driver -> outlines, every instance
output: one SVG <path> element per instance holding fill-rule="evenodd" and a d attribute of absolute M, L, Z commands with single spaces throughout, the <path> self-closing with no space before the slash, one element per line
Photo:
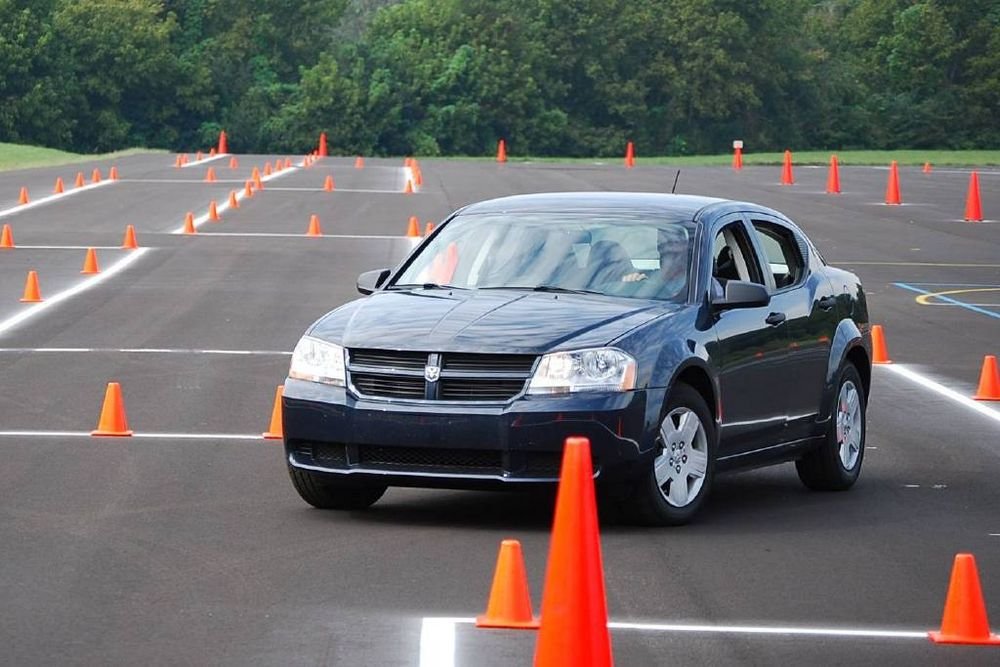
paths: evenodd
<path fill-rule="evenodd" d="M 626 274 L 621 278 L 622 282 L 631 283 L 649 280 L 650 284 L 643 287 L 642 292 L 662 298 L 670 298 L 678 296 L 687 286 L 689 238 L 687 230 L 679 225 L 666 228 L 658 228 L 657 233 L 657 249 L 660 261 L 658 270 L 651 275 L 637 271 Z"/>

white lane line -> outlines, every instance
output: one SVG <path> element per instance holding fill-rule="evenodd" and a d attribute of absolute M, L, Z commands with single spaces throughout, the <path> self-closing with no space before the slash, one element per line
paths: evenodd
<path fill-rule="evenodd" d="M 455 622 L 463 622 L 467 619 L 437 618 L 426 617 L 422 619 L 420 641 L 419 667 L 454 667 L 455 661 Z"/>
<path fill-rule="evenodd" d="M 204 157 L 200 160 L 191 161 L 181 165 L 181 168 L 186 168 L 195 166 L 199 166 L 222 158 L 231 156 L 227 153 L 220 153 L 213 156 L 208 156 Z"/>
<path fill-rule="evenodd" d="M 264 440 L 262 434 L 221 434 L 199 433 L 157 433 L 153 432 L 145 433 L 136 432 L 131 436 L 126 436 L 133 438 L 162 439 L 211 440 Z M 112 438 L 115 436 L 92 436 L 89 431 L 6 430 L 0 432 L 0 437 L 77 437 Z"/>
<path fill-rule="evenodd" d="M 126 250 L 118 246 L 88 246 L 66 245 L 27 245 L 17 244 L 13 249 L 32 249 L 55 250 L 86 250 L 92 248 L 96 250 Z"/>
<path fill-rule="evenodd" d="M 50 203 L 57 200 L 118 182 L 120 181 L 107 179 L 97 183 L 93 183 L 79 187 L 67 189 L 62 193 L 54 194 L 38 199 L 32 200 L 25 204 L 2 210 L 0 210 L 0 217 L 16 214 L 40 206 Z"/>
<path fill-rule="evenodd" d="M 1000 411 L 994 410 L 986 405 L 936 382 L 901 365 L 893 364 L 889 365 L 877 365 L 876 367 L 886 369 L 908 380 L 985 416 L 1000 423 Z"/>
<path fill-rule="evenodd" d="M 332 239 L 384 239 L 403 240 L 421 237 L 410 237 L 403 235 L 348 235 L 324 234 L 318 237 L 310 237 L 303 233 L 264 233 L 242 232 L 199 232 L 199 236 L 238 237 L 279 237 L 298 238 L 319 239 L 323 238 Z"/>
<path fill-rule="evenodd" d="M 402 192 L 400 190 L 370 189 L 357 189 L 336 187 L 330 194 L 343 193 L 389 194 L 398 195 Z M 275 187 L 269 189 L 275 191 L 302 192 L 327 192 L 322 188 L 290 187 Z"/>
<path fill-rule="evenodd" d="M 0 353 L 86 353 L 90 352 L 103 353 L 150 354 L 176 354 L 209 355 L 262 356 L 290 356 L 293 352 L 287 351 L 257 350 L 192 349 L 156 348 L 79 348 L 61 347 L 39 348 L 6 348 L 0 348 Z"/>
<path fill-rule="evenodd" d="M 40 314 L 62 302 L 87 290 L 115 276 L 148 252 L 150 248 L 139 248 L 105 268 L 102 272 L 84 280 L 69 288 L 50 297 L 45 297 L 44 301 L 29 306 L 20 312 L 0 322 L 0 336 L 27 320 Z"/>

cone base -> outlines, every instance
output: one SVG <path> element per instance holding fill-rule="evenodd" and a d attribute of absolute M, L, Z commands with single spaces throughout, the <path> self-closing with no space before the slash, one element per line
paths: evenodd
<path fill-rule="evenodd" d="M 484 615 L 476 617 L 475 626 L 481 628 L 518 629 L 540 629 L 540 618 L 533 618 L 528 621 L 517 621 L 509 619 L 492 619 Z"/>
<path fill-rule="evenodd" d="M 98 429 L 98 430 L 91 431 L 91 436 L 114 437 L 128 437 L 133 435 L 133 430 L 119 431 L 107 431 Z"/>
<path fill-rule="evenodd" d="M 975 400 L 982 401 L 1000 401 L 1000 396 L 986 396 L 977 394 L 971 397 Z"/>
<path fill-rule="evenodd" d="M 874 365 L 889 365 L 894 363 L 890 360 L 887 360 L 883 361 L 872 361 L 873 366 Z"/>
<path fill-rule="evenodd" d="M 283 434 L 279 433 L 268 432 L 264 432 L 261 436 L 265 439 L 280 440 L 284 438 Z"/>
<path fill-rule="evenodd" d="M 935 643 L 948 644 L 981 645 L 1000 645 L 1000 635 L 991 634 L 984 638 L 972 638 L 960 635 L 954 635 L 933 631 L 928 633 L 930 640 Z"/>

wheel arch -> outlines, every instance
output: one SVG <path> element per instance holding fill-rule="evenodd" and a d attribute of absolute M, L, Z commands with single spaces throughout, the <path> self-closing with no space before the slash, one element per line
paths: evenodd
<path fill-rule="evenodd" d="M 691 360 L 677 370 L 669 385 L 671 389 L 679 383 L 685 384 L 693 388 L 705 401 L 714 422 L 718 425 L 720 416 L 716 387 L 706 365 L 695 360 Z M 666 394 L 669 398 L 669 390 Z"/>

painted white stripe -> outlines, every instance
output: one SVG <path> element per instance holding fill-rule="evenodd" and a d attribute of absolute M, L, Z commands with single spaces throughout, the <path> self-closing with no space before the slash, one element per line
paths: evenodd
<path fill-rule="evenodd" d="M 402 190 L 370 189 L 362 189 L 342 188 L 338 186 L 331 194 L 342 193 L 386 194 L 399 195 Z M 303 192 L 325 192 L 324 188 L 288 187 L 276 187 L 268 189 L 274 191 Z"/>
<path fill-rule="evenodd" d="M 943 397 L 953 401 L 995 421 L 1000 423 L 1000 411 L 995 410 L 969 397 L 942 385 L 916 372 L 898 364 L 889 364 L 887 365 L 876 365 L 876 368 L 883 368 L 896 374 Z"/>
<path fill-rule="evenodd" d="M 891 639 L 927 639 L 927 631 L 905 631 L 852 628 L 824 628 L 802 627 L 724 625 L 666 624 L 610 622 L 607 627 L 614 629 L 665 632 L 777 635 L 798 636 L 857 637 Z"/>
<path fill-rule="evenodd" d="M 411 238 L 417 238 L 419 241 L 419 237 L 410 237 L 403 235 L 342 235 L 328 234 L 324 233 L 321 237 L 310 237 L 303 233 L 264 233 L 242 232 L 199 232 L 199 236 L 238 237 L 281 237 L 298 238 L 319 239 L 323 238 L 330 239 L 381 239 L 404 240 Z"/>
<path fill-rule="evenodd" d="M 246 350 L 200 349 L 146 348 L 83 348 L 52 347 L 48 348 L 0 348 L 0 353 L 86 353 L 90 352 L 103 353 L 150 354 L 180 354 L 203 355 L 270 356 L 291 356 L 291 351 Z"/>
<path fill-rule="evenodd" d="M 88 246 L 66 245 L 26 245 L 18 244 L 12 249 L 31 249 L 54 250 L 86 250 L 92 248 L 96 250 L 125 250 L 119 246 Z"/>
<path fill-rule="evenodd" d="M 263 440 L 262 434 L 243 434 L 171 433 L 137 432 L 128 437 L 136 438 L 161 439 L 214 440 Z M 116 437 L 114 436 L 92 436 L 89 431 L 65 431 L 23 430 L 0 431 L 0 437 Z"/>
<path fill-rule="evenodd" d="M 455 661 L 455 622 L 461 619 L 439 618 L 423 618 L 420 639 L 419 667 L 454 667 Z"/>
<path fill-rule="evenodd" d="M 20 312 L 0 322 L 0 336 L 23 322 L 40 314 L 64 301 L 104 282 L 115 276 L 148 252 L 150 248 L 140 248 L 131 251 L 125 256 L 104 269 L 98 274 L 83 280 L 75 285 L 52 296 L 46 297 L 43 289 L 42 294 L 44 301 L 26 307 Z"/>
<path fill-rule="evenodd" d="M 93 183 L 79 187 L 67 189 L 62 193 L 54 194 L 38 199 L 32 200 L 25 204 L 16 206 L 8 209 L 0 210 L 0 217 L 16 214 L 40 206 L 74 195 L 119 182 L 106 179 L 98 183 Z"/>
<path fill-rule="evenodd" d="M 208 156 L 204 157 L 200 160 L 196 160 L 188 162 L 182 165 L 181 164 L 181 168 L 186 168 L 195 166 L 199 166 L 222 158 L 231 156 L 227 153 L 220 153 L 213 156 Z"/>

